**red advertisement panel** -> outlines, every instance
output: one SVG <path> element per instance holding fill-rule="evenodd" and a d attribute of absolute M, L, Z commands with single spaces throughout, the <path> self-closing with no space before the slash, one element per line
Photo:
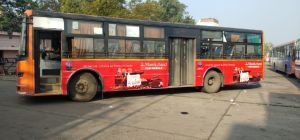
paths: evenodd
<path fill-rule="evenodd" d="M 211 69 L 219 69 L 222 74 L 224 78 L 224 85 L 226 85 L 238 83 L 243 83 L 256 82 L 260 81 L 263 77 L 263 61 L 261 60 L 210 60 L 197 60 L 196 63 L 196 85 L 198 86 L 202 86 L 204 77 L 207 71 Z"/>
<path fill-rule="evenodd" d="M 132 90 L 141 89 L 160 88 L 164 88 L 168 86 L 168 60 L 166 59 L 141 60 L 135 59 L 129 60 L 103 59 L 96 60 L 90 59 L 91 60 L 84 59 L 80 59 L 76 60 L 72 59 L 68 60 L 62 60 L 62 84 L 63 94 L 66 95 L 67 89 L 67 83 L 73 74 L 82 69 L 88 69 L 97 72 L 101 76 L 104 87 L 104 91 Z"/>

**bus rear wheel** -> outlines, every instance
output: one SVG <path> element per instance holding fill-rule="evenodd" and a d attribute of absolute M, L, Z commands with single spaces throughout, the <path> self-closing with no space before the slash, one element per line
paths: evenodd
<path fill-rule="evenodd" d="M 209 71 L 206 75 L 204 79 L 204 87 L 202 89 L 204 92 L 209 93 L 214 93 L 218 92 L 221 86 L 221 77 L 219 73 L 215 71 Z"/>
<path fill-rule="evenodd" d="M 94 76 L 90 73 L 80 73 L 82 74 L 75 75 L 75 77 L 70 80 L 69 87 L 69 97 L 74 101 L 84 102 L 89 101 L 93 99 L 97 92 L 97 81 Z"/>

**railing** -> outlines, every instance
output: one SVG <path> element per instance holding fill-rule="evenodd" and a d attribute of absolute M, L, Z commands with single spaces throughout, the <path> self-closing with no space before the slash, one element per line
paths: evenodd
<path fill-rule="evenodd" d="M 16 73 L 16 60 L 18 59 L 14 58 L 0 58 L 0 75 L 15 75 Z"/>

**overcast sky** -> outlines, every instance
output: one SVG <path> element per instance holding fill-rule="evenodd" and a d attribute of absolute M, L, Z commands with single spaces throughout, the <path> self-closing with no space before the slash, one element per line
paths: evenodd
<path fill-rule="evenodd" d="M 290 41 L 295 39 L 300 38 L 300 0 L 178 0 L 187 5 L 187 11 L 197 20 L 198 20 L 204 17 L 210 17 L 217 18 L 221 26 L 252 29 L 257 29 L 265 31 L 265 42 L 271 42 L 275 45 Z"/>

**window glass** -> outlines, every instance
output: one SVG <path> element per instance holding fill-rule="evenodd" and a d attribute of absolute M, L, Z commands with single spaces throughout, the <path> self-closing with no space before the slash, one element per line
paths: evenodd
<path fill-rule="evenodd" d="M 69 33 L 76 34 L 80 34 L 97 35 L 102 35 L 103 33 L 102 23 L 98 22 L 94 22 L 80 21 L 71 20 L 67 20 L 67 32 Z"/>
<path fill-rule="evenodd" d="M 254 58 L 261 58 L 262 57 L 261 54 L 261 45 L 247 45 L 247 58 L 251 58 L 249 59 Z"/>
<path fill-rule="evenodd" d="M 143 45 L 144 49 L 145 56 L 148 57 L 164 57 L 165 55 L 165 42 L 161 41 L 144 41 Z"/>
<path fill-rule="evenodd" d="M 202 31 L 202 40 L 205 41 L 222 41 L 223 35 L 224 34 L 220 31 Z"/>
<path fill-rule="evenodd" d="M 223 52 L 223 44 L 212 44 L 210 45 L 211 51 L 211 57 L 214 58 L 222 58 Z"/>
<path fill-rule="evenodd" d="M 93 56 L 93 51 L 94 53 L 93 46 L 93 38 L 82 38 L 74 37 L 72 40 L 72 57 L 79 58 L 92 58 Z"/>
<path fill-rule="evenodd" d="M 140 35 L 140 33 L 139 26 L 124 25 L 118 24 L 109 24 L 109 36 L 119 36 L 134 37 L 139 37 Z"/>
<path fill-rule="evenodd" d="M 230 58 L 228 59 L 232 58 L 234 51 L 234 46 L 229 44 L 226 44 L 224 47 L 224 57 L 226 58 Z"/>
<path fill-rule="evenodd" d="M 245 54 L 245 45 L 235 45 L 234 56 L 236 58 L 244 58 Z"/>
<path fill-rule="evenodd" d="M 126 37 L 139 37 L 140 35 L 140 33 L 139 26 L 132 26 L 126 25 Z"/>
<path fill-rule="evenodd" d="M 241 33 L 237 33 L 225 32 L 225 35 L 227 42 L 245 42 L 245 34 Z"/>
<path fill-rule="evenodd" d="M 147 38 L 164 38 L 164 30 L 163 28 L 149 27 L 144 27 L 144 37 Z"/>
<path fill-rule="evenodd" d="M 210 57 L 209 43 L 202 43 L 200 49 L 200 58 L 204 58 L 205 59 Z"/>
<path fill-rule="evenodd" d="M 125 40 L 117 39 L 109 39 L 108 42 L 108 48 L 109 56 L 114 57 L 125 57 Z"/>
<path fill-rule="evenodd" d="M 99 57 L 104 57 L 105 56 L 105 52 L 104 39 L 94 39 L 94 54 L 96 58 Z"/>
<path fill-rule="evenodd" d="M 140 57 L 142 56 L 141 51 L 140 41 L 136 40 L 126 40 L 126 49 L 125 53 L 126 51 L 126 56 L 129 57 Z"/>
<path fill-rule="evenodd" d="M 261 43 L 261 35 L 255 34 L 248 34 L 247 37 L 247 42 L 250 43 Z"/>
<path fill-rule="evenodd" d="M 22 22 L 21 38 L 20 45 L 20 49 L 19 53 L 20 57 L 26 57 L 28 54 L 27 39 L 26 41 L 27 37 L 27 30 L 26 17 L 25 17 Z"/>

